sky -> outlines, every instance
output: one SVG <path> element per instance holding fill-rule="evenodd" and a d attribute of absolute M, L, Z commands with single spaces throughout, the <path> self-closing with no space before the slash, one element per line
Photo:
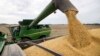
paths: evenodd
<path fill-rule="evenodd" d="M 24 19 L 35 19 L 42 11 L 50 2 L 52 0 L 0 0 L 0 23 L 14 24 L 18 24 L 18 21 L 20 21 Z M 79 11 L 79 13 L 77 15 L 78 20 L 80 20 L 80 22 L 85 23 L 90 23 L 88 24 L 96 23 L 100 23 L 100 0 L 70 0 Z M 53 13 L 40 22 L 40 24 L 64 24 L 68 23 L 66 16 L 59 10 L 57 10 L 55 15 L 54 13 Z"/>

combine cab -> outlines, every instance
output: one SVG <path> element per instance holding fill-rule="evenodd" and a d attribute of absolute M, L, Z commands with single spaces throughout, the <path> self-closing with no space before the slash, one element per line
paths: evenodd
<path fill-rule="evenodd" d="M 51 31 L 50 27 L 48 26 L 50 25 L 37 25 L 33 26 L 30 28 L 28 28 L 28 25 L 34 20 L 24 20 L 19 22 L 19 26 L 17 26 L 11 27 L 12 37 L 13 35 L 14 41 L 16 38 L 17 41 L 21 40 L 21 41 L 34 40 L 44 38 L 49 36 Z"/>

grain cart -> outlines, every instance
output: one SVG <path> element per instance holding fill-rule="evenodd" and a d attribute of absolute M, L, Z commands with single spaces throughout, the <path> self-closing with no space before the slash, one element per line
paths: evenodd
<path fill-rule="evenodd" d="M 10 28 L 11 29 L 12 37 L 13 35 L 13 40 L 15 40 L 19 41 L 19 40 L 23 41 L 34 40 L 41 39 L 47 37 L 49 37 L 51 30 L 49 26 L 49 25 L 40 24 L 36 24 L 32 23 L 33 24 L 35 24 L 33 26 L 29 27 L 29 26 L 31 23 L 33 21 L 37 21 L 37 19 L 35 20 L 27 19 L 22 20 L 24 21 L 19 21 L 19 26 L 15 26 Z"/>

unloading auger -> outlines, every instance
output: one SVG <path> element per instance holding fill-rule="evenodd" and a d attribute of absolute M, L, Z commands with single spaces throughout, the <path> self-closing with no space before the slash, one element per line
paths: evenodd
<path fill-rule="evenodd" d="M 36 19 L 32 22 L 31 23 L 29 26 L 30 29 L 31 27 L 36 25 L 42 20 L 49 15 L 54 12 L 58 9 L 64 13 L 71 10 L 72 11 L 78 12 L 78 11 L 74 6 L 69 0 L 52 0 L 48 5 L 40 14 Z"/>

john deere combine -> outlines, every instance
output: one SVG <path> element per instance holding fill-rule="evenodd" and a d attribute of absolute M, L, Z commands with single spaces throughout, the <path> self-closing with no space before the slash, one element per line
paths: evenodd
<path fill-rule="evenodd" d="M 34 40 L 41 39 L 49 36 L 51 31 L 50 27 L 48 26 L 50 25 L 45 25 L 41 24 L 43 25 L 37 24 L 39 25 L 36 24 L 30 27 L 29 26 L 32 21 L 33 21 L 35 20 L 24 19 L 23 21 L 19 21 L 19 26 L 13 27 L 11 27 L 11 32 L 14 39 L 18 41 L 21 40 L 21 41 Z M 36 20 L 37 20 L 37 19 L 36 18 Z M 34 23 L 33 22 L 33 24 L 34 24 Z"/>

